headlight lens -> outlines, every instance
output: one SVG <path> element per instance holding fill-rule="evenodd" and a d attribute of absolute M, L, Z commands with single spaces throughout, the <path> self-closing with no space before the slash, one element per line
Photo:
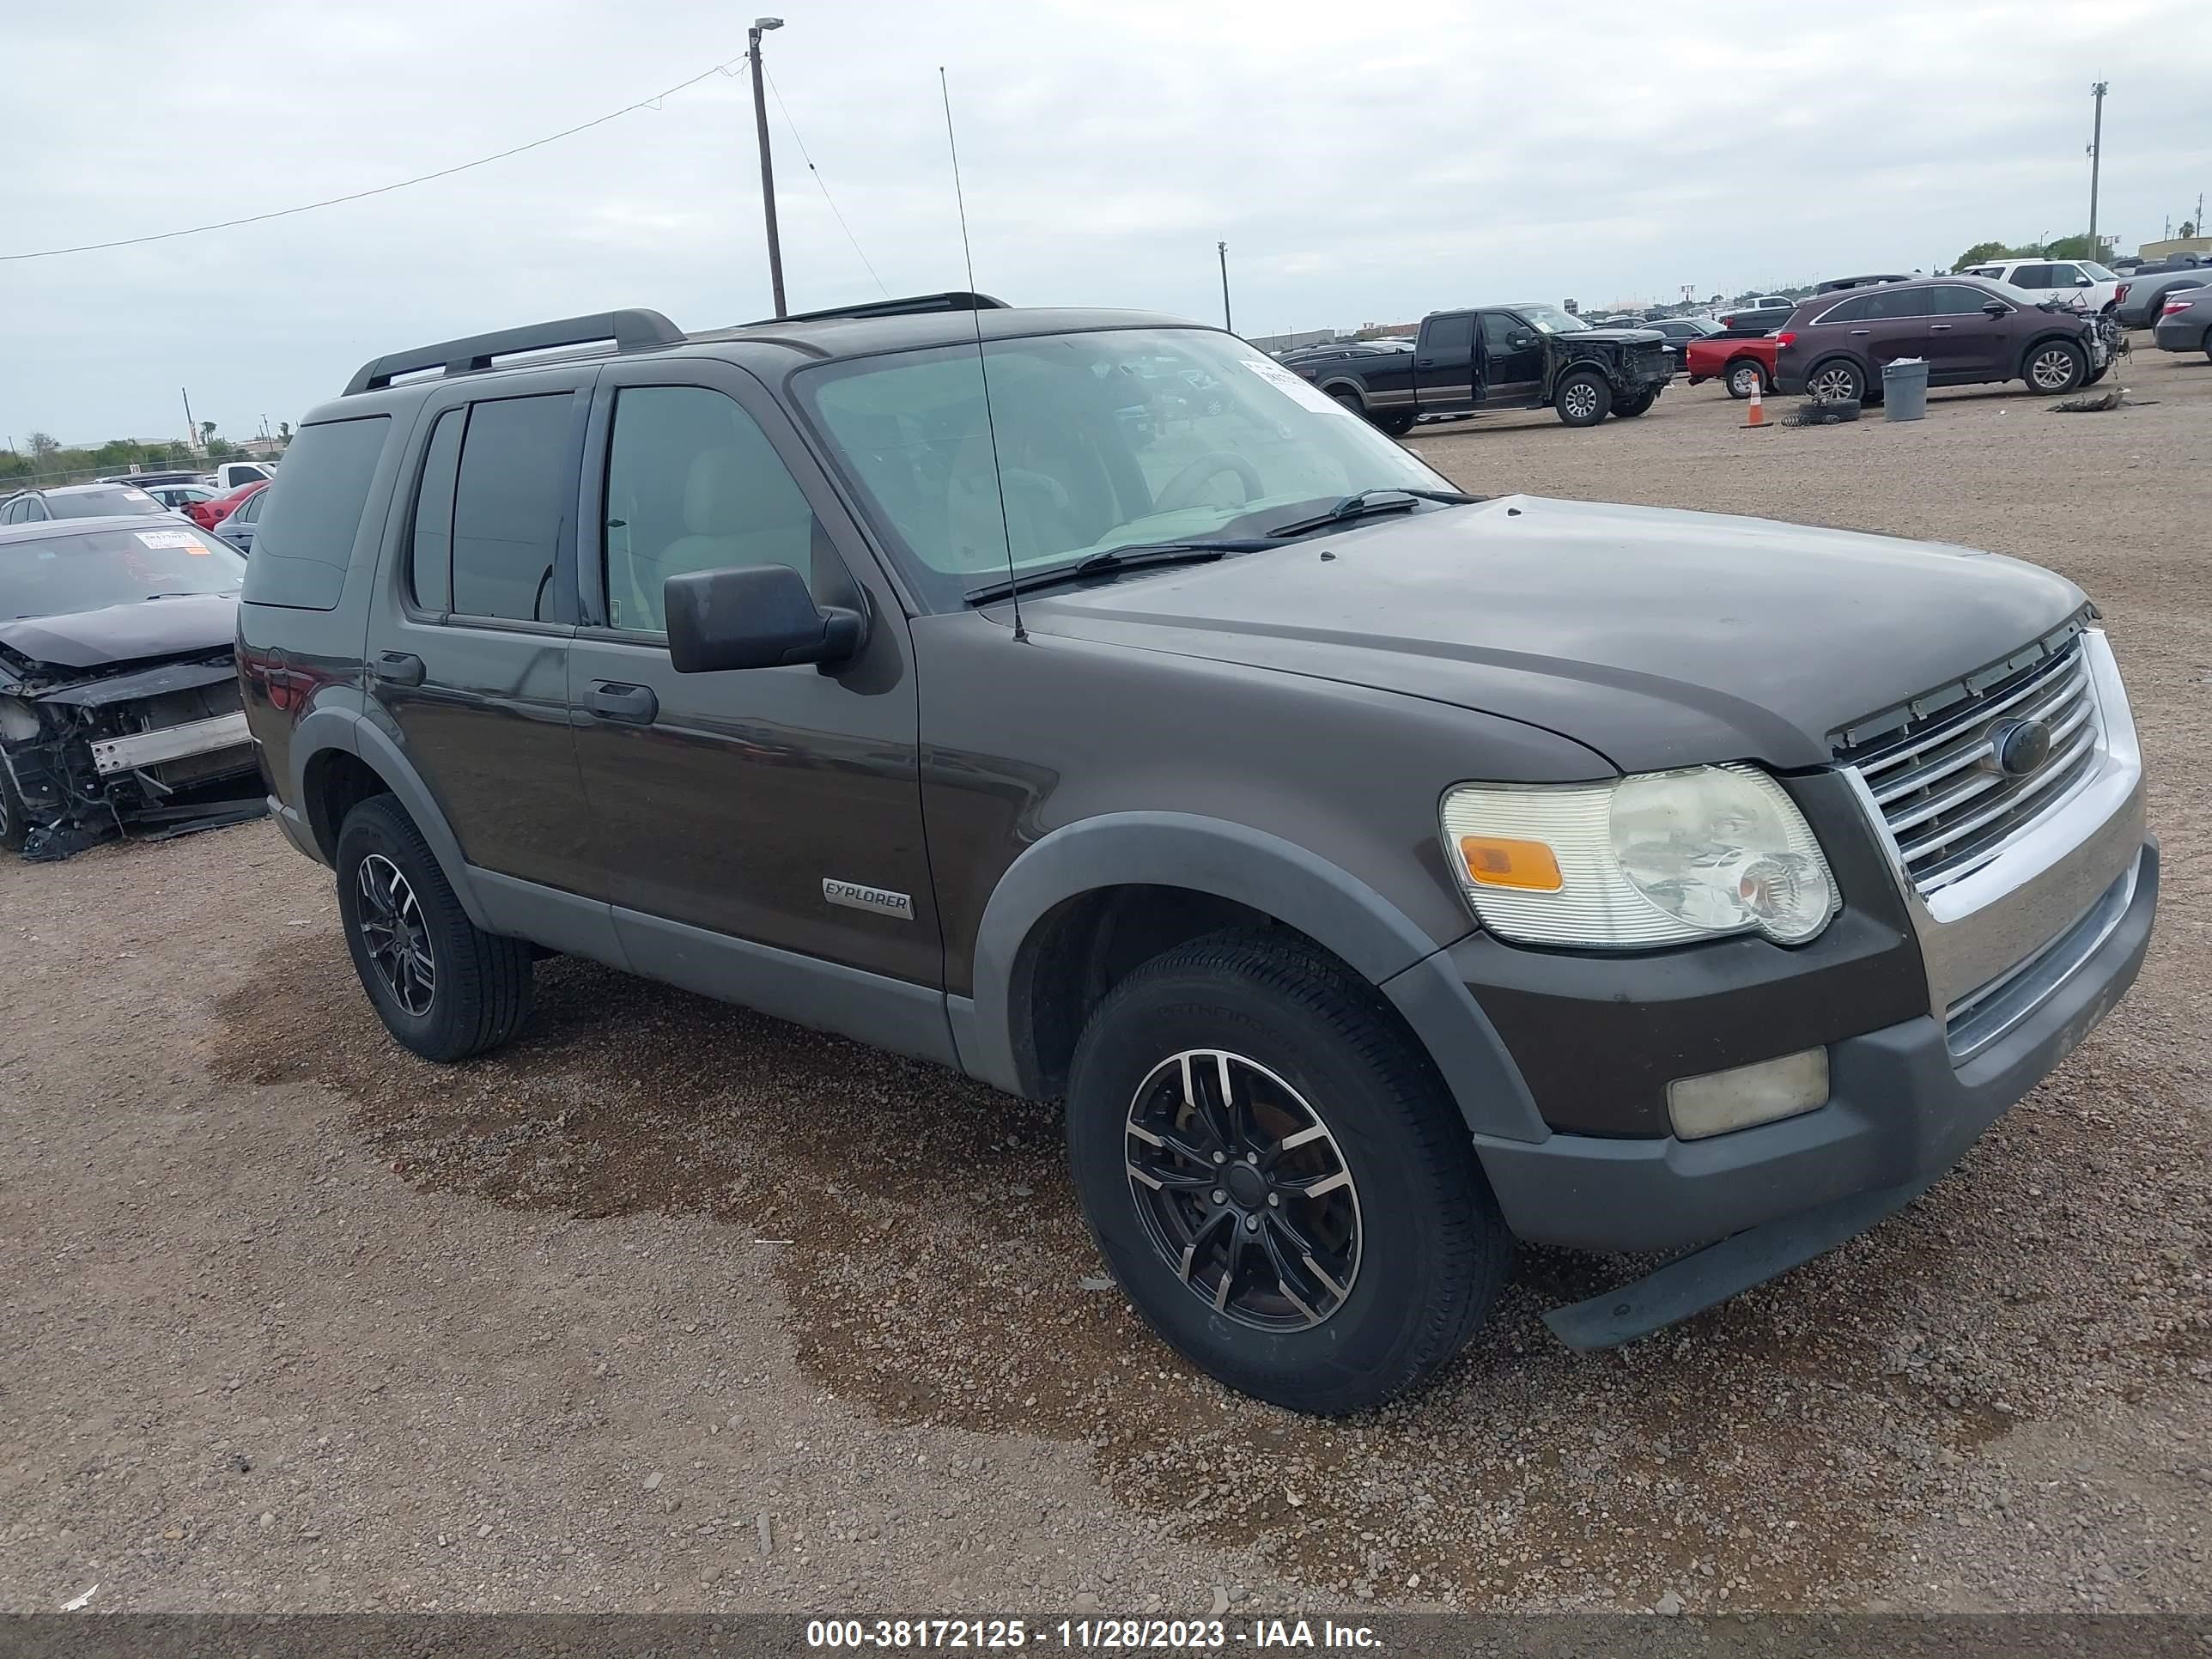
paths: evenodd
<path fill-rule="evenodd" d="M 1442 819 L 1448 853 L 1476 915 L 1493 933 L 1524 942 L 1638 949 L 1753 931 L 1786 944 L 1816 937 L 1838 908 L 1837 890 L 1817 842 L 1796 805 L 1773 778 L 1752 766 L 1732 764 L 1638 775 L 1606 784 L 1553 787 L 1462 785 L 1446 794 Z"/>

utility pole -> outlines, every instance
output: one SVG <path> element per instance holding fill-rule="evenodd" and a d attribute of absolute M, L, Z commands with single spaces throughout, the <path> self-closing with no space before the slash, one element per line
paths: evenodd
<path fill-rule="evenodd" d="M 2101 155 L 2101 112 L 2109 83 L 2102 81 L 2093 83 L 2094 106 L 2092 142 L 2089 150 L 2092 164 L 2091 191 L 2087 233 L 2092 245 L 2091 259 L 2101 259 L 2102 246 L 2097 236 L 2098 198 Z"/>
<path fill-rule="evenodd" d="M 1226 245 L 1224 240 L 1217 242 L 1217 249 L 1220 264 L 1224 319 L 1224 329 L 1233 333 L 1233 325 L 1231 319 L 1231 301 L 1225 256 Z"/>
<path fill-rule="evenodd" d="M 762 37 L 764 32 L 783 27 L 781 18 L 759 16 L 748 31 L 768 249 L 775 313 L 777 319 L 787 315 L 775 206 L 770 146 L 764 99 Z"/>
<path fill-rule="evenodd" d="M 199 447 L 198 430 L 194 422 L 189 402 L 188 392 L 180 387 L 180 393 L 186 418 L 187 444 L 188 453 L 198 453 Z"/>

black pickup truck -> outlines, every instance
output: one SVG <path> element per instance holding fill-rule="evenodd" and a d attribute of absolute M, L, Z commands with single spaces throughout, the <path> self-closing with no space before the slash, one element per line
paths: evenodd
<path fill-rule="evenodd" d="M 1517 303 L 1434 313 L 1424 319 L 1413 352 L 1306 357 L 1287 364 L 1292 371 L 1394 436 L 1409 431 L 1419 416 L 1550 407 L 1571 427 L 1595 426 L 1610 414 L 1638 416 L 1650 407 L 1671 375 L 1673 362 L 1660 331 L 1639 328 L 1595 328 L 1554 305 Z"/>

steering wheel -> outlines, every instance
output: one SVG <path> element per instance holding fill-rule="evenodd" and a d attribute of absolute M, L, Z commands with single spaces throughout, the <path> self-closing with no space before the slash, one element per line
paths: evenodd
<path fill-rule="evenodd" d="M 1200 487 L 1223 472 L 1234 473 L 1243 489 L 1245 501 L 1255 500 L 1265 493 L 1265 487 L 1255 468 L 1241 455 L 1227 451 L 1212 451 L 1201 455 L 1181 470 L 1161 489 L 1155 498 L 1154 509 L 1160 513 L 1194 506 Z"/>

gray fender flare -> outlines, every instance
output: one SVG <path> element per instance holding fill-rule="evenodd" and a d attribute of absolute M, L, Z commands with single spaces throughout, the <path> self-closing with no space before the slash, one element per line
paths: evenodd
<path fill-rule="evenodd" d="M 1371 887 L 1305 848 L 1243 824 L 1198 816 L 1160 811 L 1130 811 L 1089 818 L 1052 832 L 1026 849 L 1001 878 L 986 906 L 974 952 L 972 1016 L 963 1019 L 955 998 L 955 1025 L 965 1070 L 997 1087 L 1018 1095 L 1036 1094 L 1017 1040 L 1014 996 L 1024 951 L 1038 923 L 1062 902 L 1092 890 L 1128 884 L 1188 889 L 1246 905 L 1308 935 L 1379 988 L 1407 1020 L 1443 1076 L 1471 1129 L 1513 1139 L 1541 1139 L 1549 1135 L 1516 1069 L 1492 1025 L 1436 942 Z"/>
<path fill-rule="evenodd" d="M 336 749 L 352 753 L 378 774 L 421 832 L 472 924 L 493 933 L 469 878 L 467 863 L 457 840 L 429 789 L 397 742 L 356 708 L 325 704 L 312 710 L 297 726 L 290 748 L 292 799 L 305 803 L 307 769 L 316 755 Z"/>

